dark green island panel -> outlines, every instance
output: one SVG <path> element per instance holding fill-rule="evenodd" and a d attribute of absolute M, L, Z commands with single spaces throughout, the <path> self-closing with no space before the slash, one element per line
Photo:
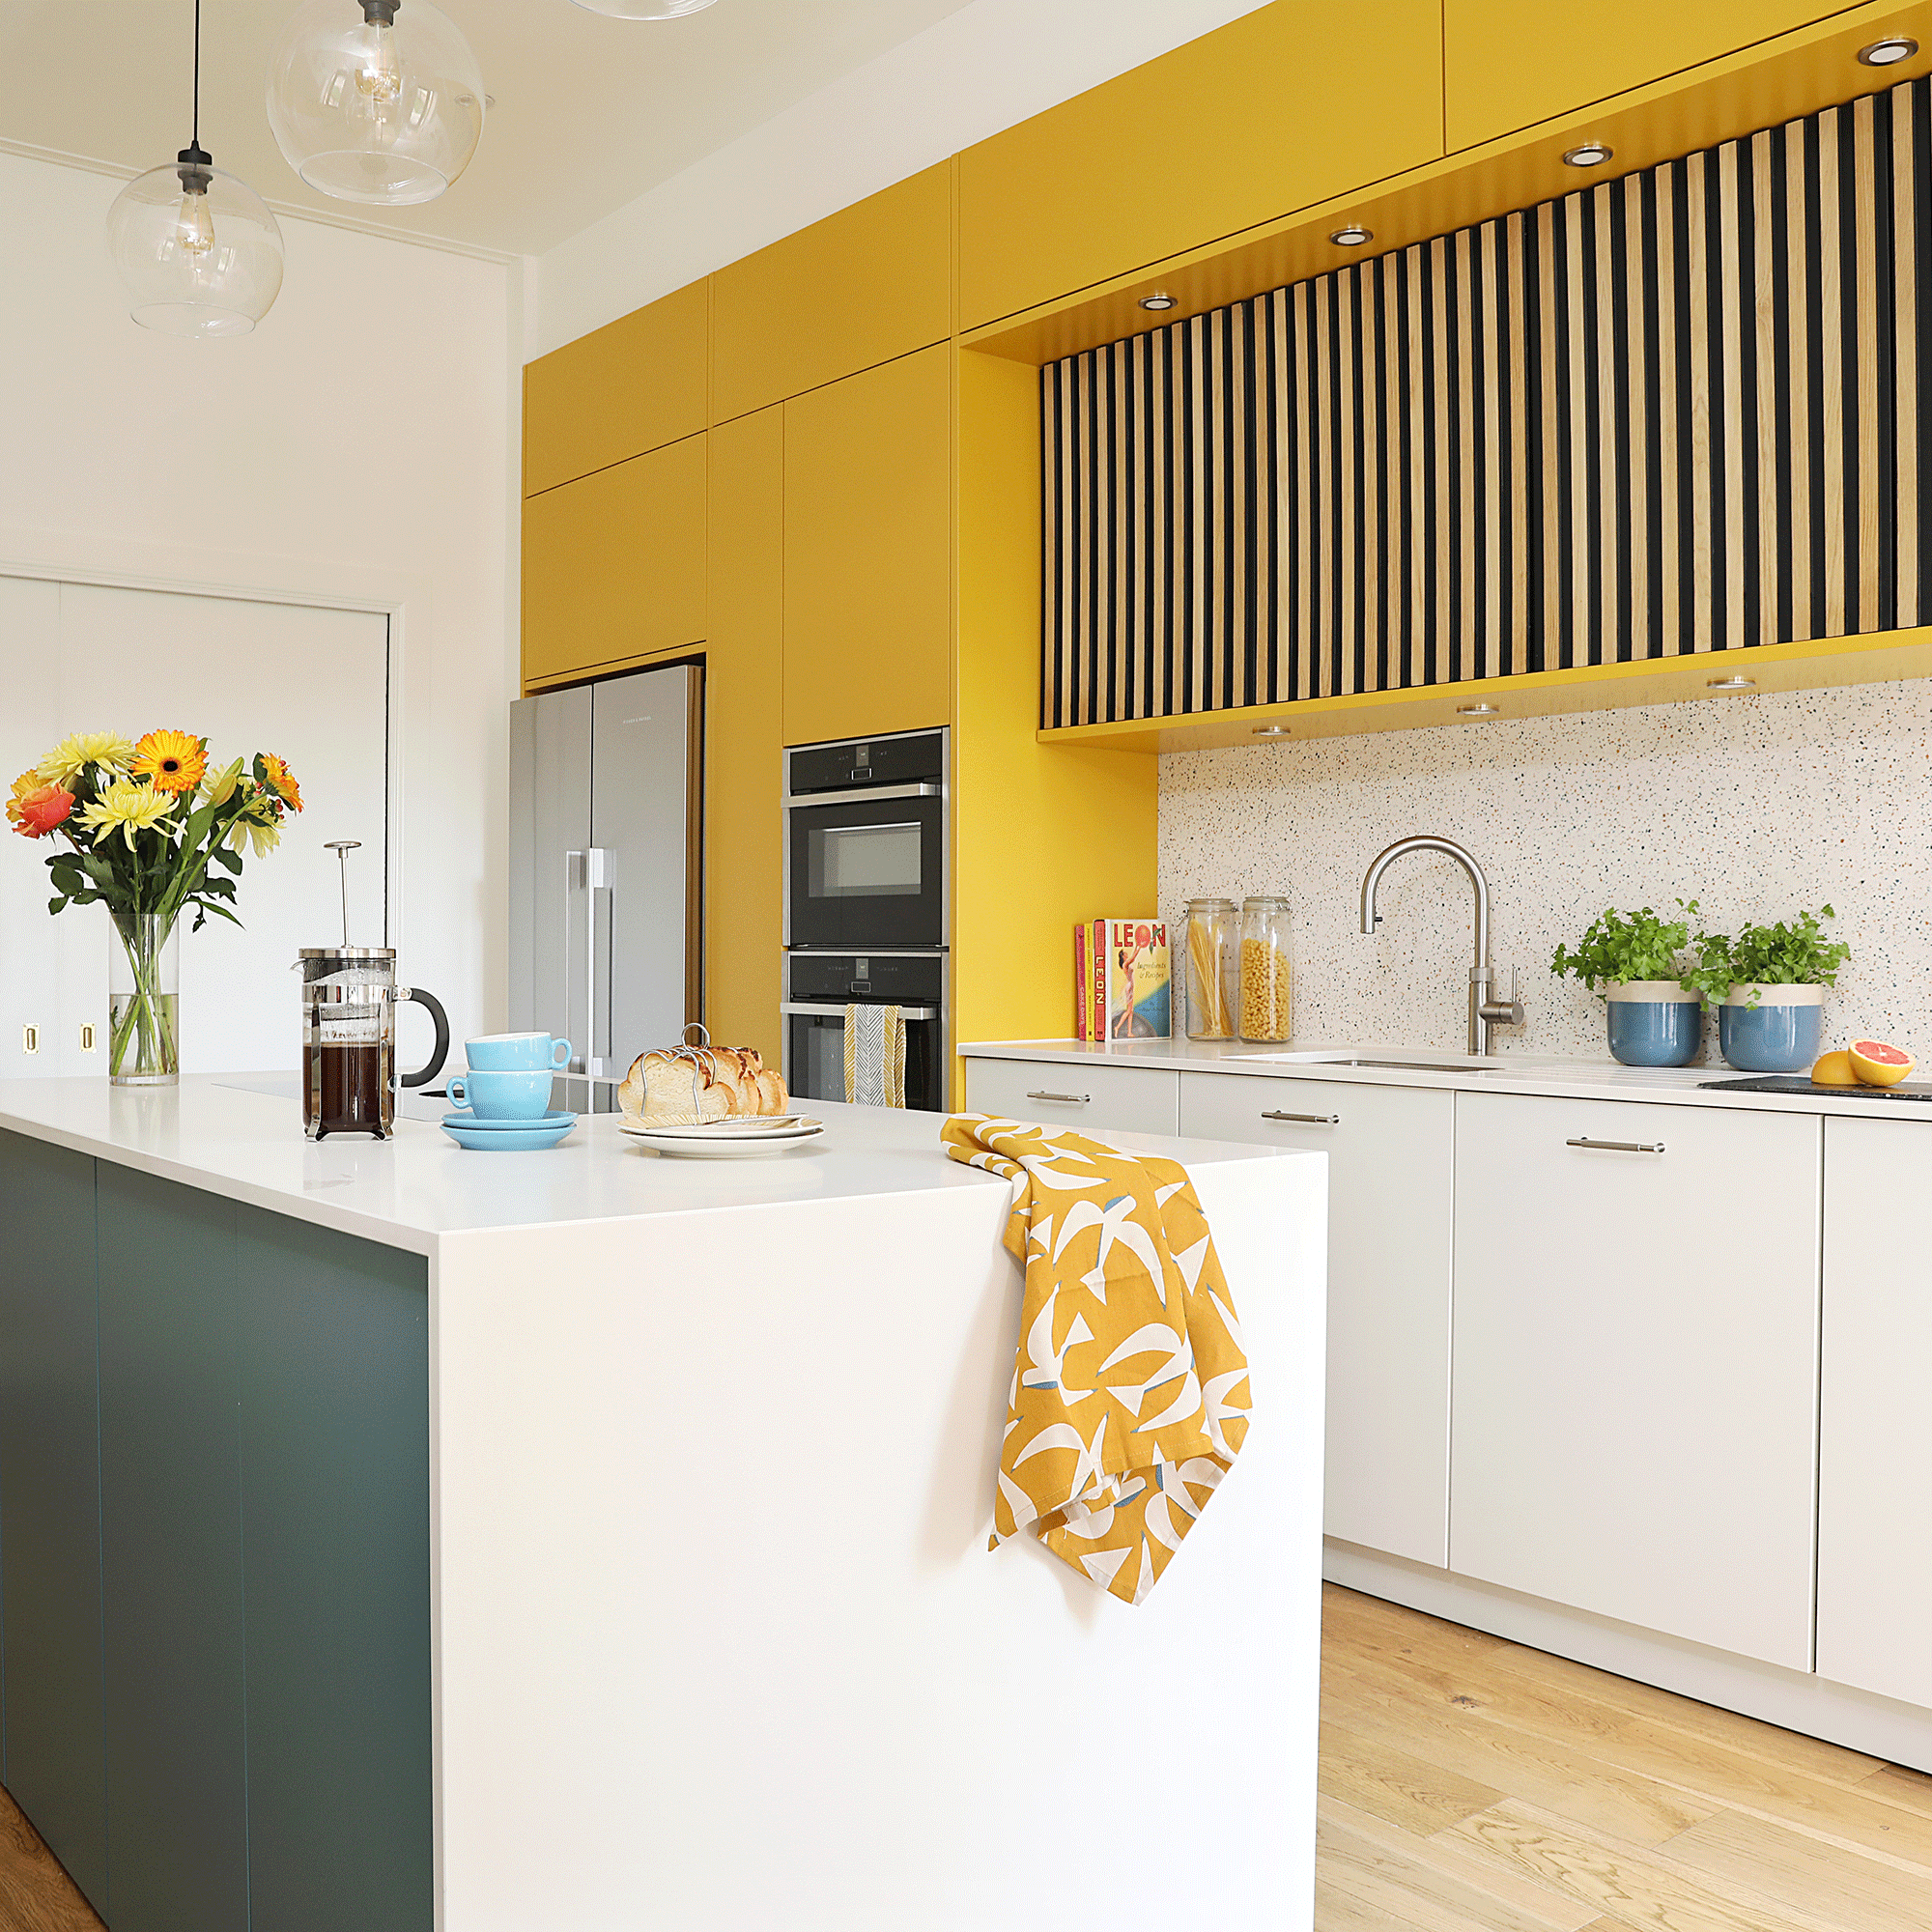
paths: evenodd
<path fill-rule="evenodd" d="M 0 1132 L 0 1656 L 4 1656 L 0 1778 L 99 1912 L 106 1917 L 108 1860 L 102 1733 L 102 1656 L 98 1441 L 95 1162 L 91 1158 L 19 1135 Z"/>
<path fill-rule="evenodd" d="M 423 1259 L 13 1135 L 0 1135 L 0 1202 L 8 1236 L 0 1272 L 0 1704 L 7 1785 L 116 1932 L 431 1932 L 433 1873 L 427 1266 Z"/>

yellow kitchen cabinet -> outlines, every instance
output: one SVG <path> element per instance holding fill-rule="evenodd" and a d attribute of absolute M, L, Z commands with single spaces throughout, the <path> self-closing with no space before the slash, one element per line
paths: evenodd
<path fill-rule="evenodd" d="M 1385 0 L 1368 24 L 1357 11 L 1323 0 L 1279 0 L 963 152 L 958 160 L 960 321 L 967 329 L 1121 275 L 1441 156 L 1441 0 Z"/>
<path fill-rule="evenodd" d="M 705 630 L 706 438 L 700 434 L 528 498 L 524 506 L 523 675 L 526 685 L 703 640 Z"/>
<path fill-rule="evenodd" d="M 720 1044 L 756 1046 L 773 1068 L 781 1067 L 781 972 L 782 865 L 781 690 L 783 412 L 777 406 L 722 426 L 710 438 L 705 800 L 705 1019 Z"/>
<path fill-rule="evenodd" d="M 783 728 L 787 745 L 942 725 L 950 720 L 952 676 L 952 348 L 942 344 L 798 397 L 784 405 L 784 532 Z"/>
<path fill-rule="evenodd" d="M 1545 0 L 1446 0 L 1444 62 L 1447 145 L 1452 153 L 1622 93 L 1845 11 L 1845 5 L 1821 0 L 1622 0 L 1614 6 L 1566 16 Z"/>
<path fill-rule="evenodd" d="M 952 164 L 950 160 L 909 178 L 718 271 L 713 278 L 712 421 L 721 422 L 950 337 L 952 329 Z"/>
<path fill-rule="evenodd" d="M 525 495 L 530 496 L 699 432 L 706 427 L 708 290 L 699 281 L 527 364 L 525 373 Z"/>

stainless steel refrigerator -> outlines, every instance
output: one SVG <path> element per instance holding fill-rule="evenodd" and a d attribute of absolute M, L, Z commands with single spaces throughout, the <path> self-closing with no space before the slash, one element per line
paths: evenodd
<path fill-rule="evenodd" d="M 559 1079 L 556 1103 L 581 1112 L 612 1110 L 616 1086 L 639 1052 L 679 1040 L 685 1022 L 701 1019 L 701 667 L 677 665 L 519 700 L 511 705 L 511 798 L 509 1006 L 511 1030 L 544 1030 L 572 1041 L 575 1057 Z"/>

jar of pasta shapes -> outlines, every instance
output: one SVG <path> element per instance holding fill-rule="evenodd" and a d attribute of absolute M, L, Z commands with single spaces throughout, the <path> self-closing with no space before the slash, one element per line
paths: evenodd
<path fill-rule="evenodd" d="M 1232 898 L 1202 898 L 1188 901 L 1185 920 L 1186 1034 L 1193 1039 L 1215 1040 L 1234 1038 L 1238 978 L 1239 920 Z"/>
<path fill-rule="evenodd" d="M 1238 980 L 1240 1038 L 1250 1042 L 1283 1042 L 1291 1037 L 1290 908 L 1286 896 L 1256 895 L 1246 898 L 1242 906 Z"/>

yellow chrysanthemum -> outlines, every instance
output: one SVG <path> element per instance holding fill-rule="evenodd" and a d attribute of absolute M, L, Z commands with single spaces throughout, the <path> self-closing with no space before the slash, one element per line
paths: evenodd
<path fill-rule="evenodd" d="M 303 810 L 298 784 L 286 763 L 275 753 L 262 753 L 261 760 L 263 781 L 285 804 L 298 812 Z"/>
<path fill-rule="evenodd" d="M 135 832 L 160 824 L 174 809 L 176 797 L 148 784 L 125 781 L 112 784 L 99 799 L 84 808 L 80 822 L 99 837 L 120 829 L 129 849 L 133 851 Z"/>
<path fill-rule="evenodd" d="M 35 774 L 42 782 L 66 785 L 89 765 L 99 765 L 115 772 L 125 772 L 134 754 L 134 746 L 121 734 L 109 732 L 70 734 L 38 764 Z"/>
<path fill-rule="evenodd" d="M 227 842 L 238 853 L 246 845 L 252 845 L 252 855 L 259 860 L 273 851 L 279 843 L 281 835 L 279 824 L 271 820 L 265 821 L 245 815 L 237 818 L 229 833 Z"/>
<path fill-rule="evenodd" d="M 201 781 L 207 770 L 206 741 L 179 730 L 156 730 L 146 733 L 136 745 L 129 769 L 134 777 L 148 779 L 157 791 L 177 795 L 191 792 Z"/>

